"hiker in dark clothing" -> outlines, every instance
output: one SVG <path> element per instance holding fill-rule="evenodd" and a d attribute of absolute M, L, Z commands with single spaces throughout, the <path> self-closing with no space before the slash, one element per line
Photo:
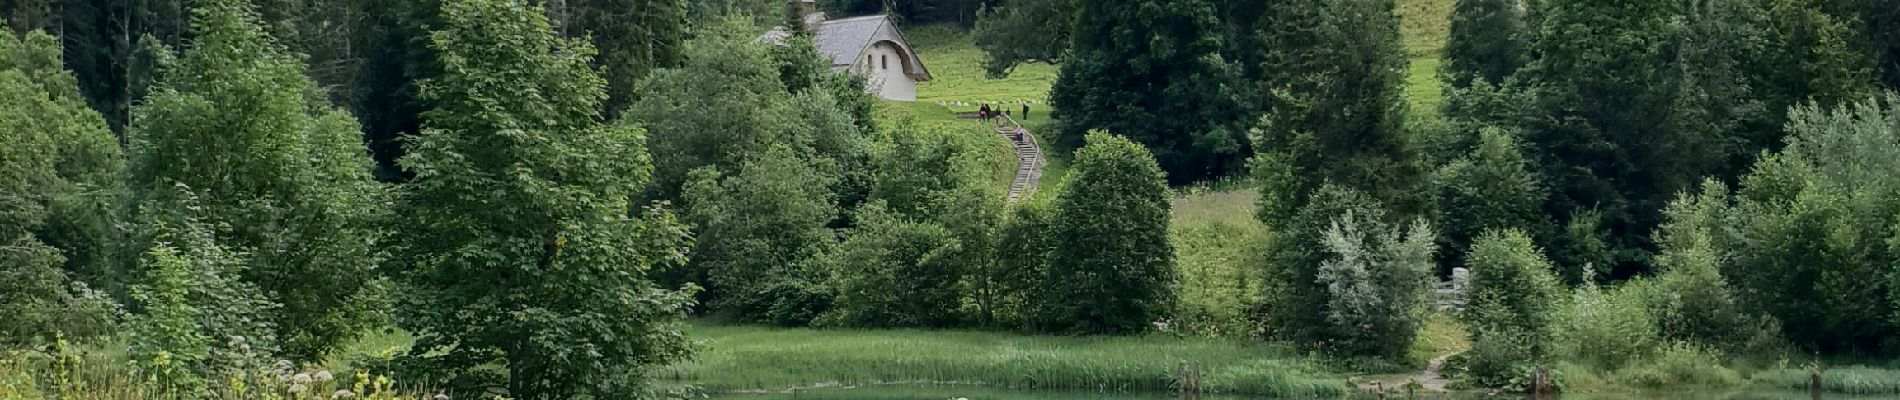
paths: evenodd
<path fill-rule="evenodd" d="M 1022 107 L 1021 114 L 1022 120 L 1026 121 L 1030 119 L 1030 108 L 1028 102 L 1023 102 Z"/>
<path fill-rule="evenodd" d="M 978 113 L 980 119 L 987 121 L 989 118 L 990 111 L 990 107 L 986 104 L 981 104 Z"/>

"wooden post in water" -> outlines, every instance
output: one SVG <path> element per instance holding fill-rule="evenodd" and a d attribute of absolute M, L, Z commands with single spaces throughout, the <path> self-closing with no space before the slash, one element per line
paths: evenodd
<path fill-rule="evenodd" d="M 1810 389 L 1812 400 L 1822 400 L 1822 394 L 1821 377 L 1818 369 L 1810 371 Z"/>

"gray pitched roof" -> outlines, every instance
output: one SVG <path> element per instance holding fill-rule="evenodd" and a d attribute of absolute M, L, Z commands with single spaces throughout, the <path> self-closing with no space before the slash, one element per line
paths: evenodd
<path fill-rule="evenodd" d="M 875 15 L 825 20 L 821 13 L 807 18 L 815 17 L 821 22 L 813 39 L 818 51 L 832 60 L 834 70 L 843 70 L 854 64 L 862 53 L 878 41 L 892 41 L 909 60 L 903 64 L 907 67 L 906 74 L 919 81 L 928 81 L 931 77 L 929 72 L 901 32 L 890 21 L 887 15 Z M 758 40 L 769 43 L 782 43 L 791 33 L 781 25 L 762 35 Z"/>

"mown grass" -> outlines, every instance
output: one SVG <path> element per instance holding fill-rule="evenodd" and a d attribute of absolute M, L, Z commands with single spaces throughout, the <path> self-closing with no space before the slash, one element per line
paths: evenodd
<path fill-rule="evenodd" d="M 1442 52 L 1449 34 L 1450 15 L 1455 5 L 1455 0 L 1398 0 L 1396 13 L 1401 17 L 1401 34 L 1405 50 L 1411 58 L 1436 58 Z"/>
<path fill-rule="evenodd" d="M 1049 90 L 1056 78 L 1058 67 L 1047 64 L 1027 64 L 1019 66 L 1007 77 L 999 79 L 988 79 L 983 65 L 984 55 L 974 44 L 966 31 L 953 25 L 941 24 L 906 28 L 905 33 L 934 78 L 918 86 L 918 102 L 945 105 L 956 111 L 975 111 L 981 103 L 1004 104 L 1007 110 L 1020 110 L 1018 103 L 1027 101 L 1032 104 L 1032 115 L 1048 115 L 1047 99 Z"/>
<path fill-rule="evenodd" d="M 784 329 L 700 324 L 690 328 L 689 335 L 704 340 L 705 348 L 697 360 L 671 368 L 664 376 L 711 392 L 772 391 L 820 385 L 864 385 L 884 383 L 954 383 L 1013 389 L 1079 389 L 1115 392 L 1163 392 L 1173 388 L 1177 363 L 1188 359 L 1203 364 L 1204 388 L 1214 392 L 1290 397 L 1334 397 L 1347 390 L 1342 377 L 1325 372 L 1318 364 L 1298 357 L 1285 348 L 1234 341 L 1151 336 L 1137 337 L 1062 337 L 962 331 Z"/>

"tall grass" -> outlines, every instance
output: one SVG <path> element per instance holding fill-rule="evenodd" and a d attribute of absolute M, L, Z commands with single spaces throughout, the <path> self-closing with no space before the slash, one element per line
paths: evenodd
<path fill-rule="evenodd" d="M 1824 391 L 1833 393 L 1875 395 L 1900 395 L 1900 369 L 1894 369 L 1857 366 L 1852 367 L 1828 368 L 1821 371 L 1821 386 Z M 1809 371 L 1802 369 L 1783 368 L 1758 373 L 1753 376 L 1754 381 L 1773 388 L 1804 391 L 1808 390 L 1811 378 Z"/>
<path fill-rule="evenodd" d="M 1174 388 L 1177 363 L 1186 359 L 1201 363 L 1206 391 L 1292 397 L 1333 397 L 1347 391 L 1343 378 L 1323 371 L 1317 363 L 1296 357 L 1283 348 L 1234 341 L 1164 337 L 1060 337 L 960 331 L 774 329 L 758 327 L 697 325 L 688 334 L 705 340 L 705 348 L 695 361 L 673 367 L 663 376 L 713 392 L 777 390 L 818 385 L 861 385 L 885 383 L 952 383 L 1016 389 L 1078 389 L 1117 392 L 1162 392 Z"/>
<path fill-rule="evenodd" d="M 1250 323 L 1249 312 L 1264 301 L 1266 277 L 1259 272 L 1264 264 L 1268 229 L 1252 216 L 1258 193 L 1252 190 L 1212 191 L 1190 187 L 1175 196 L 1169 235 L 1176 252 L 1176 264 L 1179 271 L 1179 299 L 1170 330 L 1207 337 L 1247 338 L 1257 334 L 1258 329 Z"/>

